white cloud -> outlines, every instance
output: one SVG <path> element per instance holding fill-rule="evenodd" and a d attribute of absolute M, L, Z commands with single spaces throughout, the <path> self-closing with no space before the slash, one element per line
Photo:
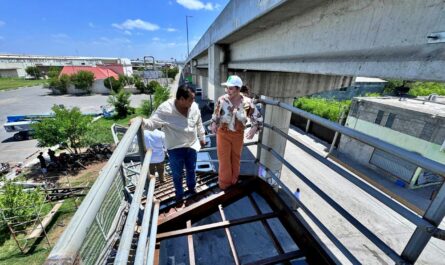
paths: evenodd
<path fill-rule="evenodd" d="M 127 35 L 131 36 L 132 34 L 130 31 L 126 30 L 125 29 L 124 34 Z"/>
<path fill-rule="evenodd" d="M 183 6 L 188 9 L 195 10 L 205 9 L 206 10 L 212 10 L 216 8 L 216 6 L 211 3 L 204 3 L 198 0 L 176 0 L 177 3 Z"/>
<path fill-rule="evenodd" d="M 155 31 L 159 29 L 159 26 L 155 24 L 138 19 L 134 20 L 128 19 L 126 21 L 120 24 L 114 23 L 111 25 L 114 27 L 123 30 L 129 30 L 138 29 L 150 31 Z"/>
<path fill-rule="evenodd" d="M 166 30 L 169 32 L 175 32 L 178 30 L 174 28 L 167 28 Z"/>
<path fill-rule="evenodd" d="M 153 37 L 152 40 L 155 41 L 160 41 L 160 38 L 156 37 Z"/>
<path fill-rule="evenodd" d="M 4 26 L 6 23 L 5 22 L 0 20 L 0 27 Z"/>
<path fill-rule="evenodd" d="M 91 28 L 95 28 L 95 27 L 94 23 L 90 22 L 89 21 L 88 26 Z"/>

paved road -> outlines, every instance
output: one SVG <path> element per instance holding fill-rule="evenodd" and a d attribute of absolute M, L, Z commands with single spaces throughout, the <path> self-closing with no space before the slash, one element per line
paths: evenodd
<path fill-rule="evenodd" d="M 305 151 L 304 148 L 298 147 L 289 142 L 286 144 L 285 159 L 326 194 L 374 233 L 380 239 L 400 254 L 414 231 L 415 226 L 405 219 L 354 185 L 322 162 Z M 359 263 L 366 264 L 394 264 L 394 262 L 356 229 L 329 204 L 312 190 L 312 189 L 285 167 L 283 167 L 281 178 L 286 185 L 294 192 L 298 186 L 301 191 L 301 201 L 358 260 L 349 260 L 317 226 L 306 214 L 299 209 L 301 214 L 322 240 L 343 264 Z M 445 264 L 445 242 L 438 239 L 432 239 L 416 264 Z M 325 147 L 321 142 L 316 142 L 299 130 L 289 129 L 289 135 L 322 156 L 326 156 Z M 256 148 L 252 146 L 248 148 L 255 154 Z M 440 227 L 444 228 L 444 221 Z"/>
<path fill-rule="evenodd" d="M 0 125 L 5 124 L 7 115 L 22 114 L 43 114 L 51 112 L 51 107 L 55 104 L 62 104 L 70 108 L 75 106 L 80 108 L 82 112 L 88 113 L 95 112 L 100 112 L 100 105 L 107 105 L 107 95 L 76 96 L 72 95 L 62 95 L 56 96 L 50 94 L 50 90 L 46 89 L 41 86 L 29 87 L 6 91 L 0 91 Z M 23 161 L 29 156 L 36 153 L 40 148 L 36 147 L 37 141 L 35 140 L 15 141 L 12 139 L 13 133 L 7 133 L 2 127 L 0 130 L 0 162 L 10 162 L 14 163 Z M 132 95 L 131 100 L 131 105 L 135 107 L 140 105 L 141 100 L 150 98 L 148 95 Z"/>

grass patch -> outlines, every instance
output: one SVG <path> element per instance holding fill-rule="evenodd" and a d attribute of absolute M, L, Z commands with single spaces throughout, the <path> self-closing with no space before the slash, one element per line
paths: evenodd
<path fill-rule="evenodd" d="M 94 122 L 94 138 L 98 141 L 96 142 L 106 143 L 110 143 L 108 144 L 114 143 L 111 131 L 111 126 L 115 123 L 124 126 L 128 126 L 129 121 L 133 118 L 139 116 L 139 109 L 137 109 L 135 114 L 130 115 L 125 118 L 115 118 L 117 117 L 109 118 L 102 118 Z"/>
<path fill-rule="evenodd" d="M 21 87 L 26 87 L 40 85 L 47 83 L 47 80 L 28 80 L 20 78 L 0 78 L 0 90 L 6 90 L 13 89 Z"/>

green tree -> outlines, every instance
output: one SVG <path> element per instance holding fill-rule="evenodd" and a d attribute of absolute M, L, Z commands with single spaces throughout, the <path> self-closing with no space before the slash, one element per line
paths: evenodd
<path fill-rule="evenodd" d="M 147 94 L 151 95 L 154 94 L 156 89 L 162 86 L 157 81 L 153 80 L 149 82 L 146 87 L 147 87 Z"/>
<path fill-rule="evenodd" d="M 409 92 L 410 95 L 415 96 L 427 96 L 431 94 L 436 94 L 441 96 L 445 95 L 445 83 L 431 82 L 413 82 L 415 83 L 411 84 L 411 88 Z"/>
<path fill-rule="evenodd" d="M 175 77 L 179 71 L 180 70 L 176 67 L 172 68 L 169 68 L 168 71 L 168 77 L 171 78 L 175 78 Z"/>
<path fill-rule="evenodd" d="M 121 74 L 119 74 L 119 80 L 122 84 L 124 86 L 132 85 L 136 82 L 135 81 L 133 76 L 128 76 Z"/>
<path fill-rule="evenodd" d="M 160 106 L 159 105 L 170 98 L 170 90 L 168 87 L 164 87 L 159 85 L 155 90 L 154 95 L 154 108 L 152 109 L 156 109 Z"/>
<path fill-rule="evenodd" d="M 338 121 L 341 113 L 344 110 L 348 113 L 351 102 L 351 100 L 341 101 L 332 100 L 328 100 L 321 98 L 314 98 L 302 97 L 294 100 L 294 106 L 301 109 L 311 113 L 330 120 L 336 122 Z"/>
<path fill-rule="evenodd" d="M 54 78 L 58 78 L 60 73 L 62 69 L 62 67 L 55 66 L 51 66 L 48 71 L 47 73 L 48 77 L 52 79 Z"/>
<path fill-rule="evenodd" d="M 112 104 L 114 107 L 118 117 L 122 118 L 126 117 L 129 113 L 131 113 L 130 103 L 130 99 L 129 99 L 131 95 L 128 91 L 121 90 L 117 93 L 113 93 L 108 99 L 108 103 Z"/>
<path fill-rule="evenodd" d="M 71 80 L 75 87 L 78 89 L 84 90 L 89 93 L 90 91 L 91 93 L 91 88 L 94 82 L 94 73 L 93 73 L 89 71 L 81 71 L 83 70 L 79 71 L 75 74 L 71 75 Z"/>
<path fill-rule="evenodd" d="M 118 93 L 122 88 L 123 90 L 123 85 L 121 81 L 119 80 L 117 80 L 113 77 L 109 77 L 105 79 L 104 80 L 104 86 L 109 89 L 111 89 L 114 93 Z"/>
<path fill-rule="evenodd" d="M 41 122 L 33 124 L 33 128 L 35 132 L 34 138 L 38 139 L 39 146 L 43 146 L 47 147 L 56 145 L 57 144 L 66 143 L 70 151 L 78 154 L 79 148 L 87 146 L 87 143 L 85 137 L 88 132 L 91 128 L 91 124 L 92 118 L 89 116 L 83 115 L 77 107 L 70 109 L 68 109 L 62 106 L 54 105 L 52 109 L 54 116 L 50 118 L 43 119 Z"/>
<path fill-rule="evenodd" d="M 36 218 L 36 214 L 44 202 L 45 194 L 38 188 L 31 191 L 25 191 L 21 185 L 14 184 L 11 180 L 7 180 L 4 184 L 2 191 L 0 195 L 0 206 L 6 218 L 15 217 L 14 222 L 19 223 L 23 223 L 20 228 L 24 228 L 28 222 Z M 16 227 L 15 228 L 17 230 L 21 230 Z"/>
<path fill-rule="evenodd" d="M 142 100 L 141 106 L 140 107 L 142 115 L 147 116 L 145 117 L 149 117 L 151 115 L 152 111 L 152 104 L 150 100 Z"/>
<path fill-rule="evenodd" d="M 135 86 L 137 90 L 141 93 L 144 93 L 146 89 L 146 86 L 142 80 L 138 80 L 135 82 Z"/>
<path fill-rule="evenodd" d="M 35 79 L 39 79 L 41 76 L 41 72 L 39 68 L 35 66 L 27 66 L 25 70 L 27 74 L 35 78 Z"/>

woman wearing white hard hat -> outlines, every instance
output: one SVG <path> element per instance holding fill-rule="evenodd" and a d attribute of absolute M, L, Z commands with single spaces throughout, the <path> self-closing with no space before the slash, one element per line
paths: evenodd
<path fill-rule="evenodd" d="M 252 100 L 248 97 L 243 96 L 240 92 L 243 83 L 240 77 L 236 75 L 230 75 L 226 82 L 221 84 L 226 87 L 226 94 L 222 96 L 217 100 L 214 113 L 213 112 L 211 127 L 212 133 L 216 133 L 217 137 L 217 151 L 219 163 L 219 169 L 218 184 L 221 189 L 225 189 L 237 182 L 240 170 L 240 165 L 241 153 L 243 145 L 244 131 L 249 118 L 253 127 L 246 133 L 246 139 L 252 139 L 255 134 L 261 128 L 263 119 L 261 115 L 254 105 Z"/>

